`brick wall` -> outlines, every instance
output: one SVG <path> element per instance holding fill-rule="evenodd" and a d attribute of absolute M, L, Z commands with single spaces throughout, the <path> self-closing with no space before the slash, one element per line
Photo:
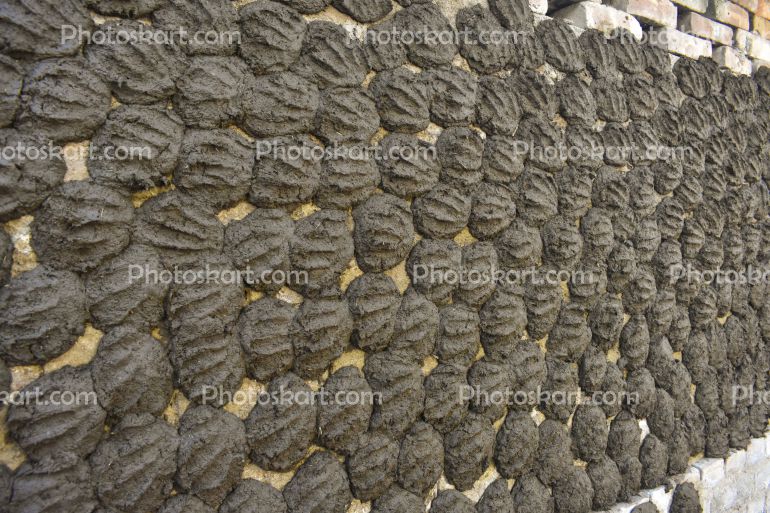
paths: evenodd
<path fill-rule="evenodd" d="M 650 42 L 664 48 L 675 56 L 710 57 L 722 66 L 740 74 L 748 74 L 762 66 L 770 66 L 770 0 L 584 0 L 580 1 L 564 0 L 550 0 L 547 12 L 549 16 L 565 19 L 578 27 L 598 29 L 608 33 L 617 28 L 626 28 L 639 37 L 649 38 Z"/>

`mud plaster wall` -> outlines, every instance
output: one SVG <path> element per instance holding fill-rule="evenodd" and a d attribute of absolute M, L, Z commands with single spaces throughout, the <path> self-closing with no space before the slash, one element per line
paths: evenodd
<path fill-rule="evenodd" d="M 83 334 L 69 351 L 42 366 L 17 366 L 12 368 L 12 390 L 19 390 L 41 376 L 68 365 L 76 366 L 85 365 L 93 358 L 103 333 L 89 325 Z M 6 223 L 3 228 L 13 238 L 14 248 L 12 275 L 16 276 L 35 267 L 37 259 L 30 243 L 31 216 L 25 216 L 17 220 Z M 263 480 L 281 490 L 295 473 L 294 469 L 288 472 L 267 472 L 252 464 L 247 464 L 243 472 L 243 478 Z M 0 452 L 0 461 L 14 470 L 26 460 L 23 452 L 9 439 L 3 423 Z M 367 26 L 356 22 L 331 7 L 319 14 L 304 16 L 308 20 L 326 20 L 335 22 L 358 34 L 362 34 Z M 176 390 L 163 416 L 173 427 L 190 404 L 180 391 Z M 488 485 L 500 477 L 492 464 L 470 490 L 463 493 L 476 503 Z M 332 364 L 331 373 L 348 364 L 363 369 L 365 355 L 363 351 L 350 348 Z M 255 208 L 248 203 L 244 202 L 234 207 L 220 212 L 217 217 L 224 224 L 244 218 Z M 84 161 L 68 161 L 65 181 L 88 180 L 88 169 Z M 453 23 L 457 11 L 463 7 L 480 3 L 486 7 L 486 2 L 465 2 L 443 1 L 438 3 L 445 16 Z M 690 463 L 694 465 L 685 476 L 685 481 L 703 481 L 704 490 L 724 480 L 706 484 L 697 462 L 702 459 L 702 454 L 690 458 Z M 409 284 L 404 262 L 385 273 L 393 279 L 403 294 Z M 343 292 L 355 278 L 363 274 L 353 259 L 339 280 Z M 291 213 L 294 220 L 299 220 L 319 210 L 314 204 L 308 202 Z M 134 194 L 133 203 L 136 208 L 149 198 L 173 188 L 171 187 Z M 442 129 L 432 123 L 426 130 L 417 135 L 423 140 L 434 143 Z M 277 293 L 278 298 L 295 305 L 302 301 L 301 296 L 286 288 Z M 224 408 L 242 419 L 247 418 L 251 405 L 228 405 Z M 438 491 L 453 488 L 443 475 L 426 500 L 426 507 Z M 453 238 L 462 247 L 476 241 L 466 228 Z M 264 390 L 266 385 L 249 379 L 244 379 L 240 390 Z M 369 511 L 371 504 L 353 500 L 349 513 L 363 513 Z M 559 79 L 564 75 L 547 64 L 538 72 L 552 79 Z M 439 363 L 433 356 L 424 361 L 423 372 L 427 376 Z M 452 64 L 467 71 L 472 71 L 465 59 L 457 55 Z M 616 345 L 608 350 L 608 361 L 615 362 L 621 357 Z M 318 389 L 330 372 L 326 372 L 320 380 L 307 382 L 312 389 Z M 246 304 L 262 297 L 262 293 L 251 293 Z M 540 423 L 545 419 L 542 413 L 533 411 L 532 416 Z M 649 431 L 645 421 L 640 421 L 643 438 Z M 537 342 L 545 350 L 547 339 L 543 338 Z M 567 284 L 563 284 L 564 297 L 568 298 Z M 308 456 L 320 448 L 314 446 L 309 449 Z M 95 16 L 97 23 L 103 22 L 106 18 Z M 718 319 L 721 325 L 727 321 L 727 316 Z M 3 422 L 7 412 L 5 407 L 0 418 Z M 90 141 L 85 141 L 76 145 L 86 147 Z M 503 418 L 494 425 L 498 431 Z M 585 462 L 576 461 L 576 465 L 585 467 Z M 160 339 L 164 336 L 156 331 L 154 336 Z M 475 357 L 478 361 L 483 355 L 483 350 Z M 641 497 L 652 497 L 652 494 L 641 493 Z M 250 2 L 235 2 L 236 7 Z M 374 141 L 384 135 L 382 129 Z M 697 470 L 699 476 L 694 478 L 693 468 Z M 401 9 L 394 3 L 394 12 Z M 667 504 L 662 498 L 657 504 Z M 681 361 L 681 354 L 674 355 Z M 508 480 L 509 488 L 514 480 Z"/>

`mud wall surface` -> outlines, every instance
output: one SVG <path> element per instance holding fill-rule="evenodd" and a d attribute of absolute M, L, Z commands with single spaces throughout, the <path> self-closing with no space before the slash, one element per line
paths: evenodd
<path fill-rule="evenodd" d="M 301 0 L 243 2 L 162 0 L 8 1 L 0 9 L 0 376 L 3 406 L 0 451 L 0 509 L 14 512 L 414 512 L 765 511 L 767 489 L 770 344 L 768 181 L 770 174 L 770 68 L 734 70 L 714 57 L 690 56 L 659 45 L 648 22 L 587 23 L 564 14 L 587 8 L 512 0 L 469 2 Z"/>

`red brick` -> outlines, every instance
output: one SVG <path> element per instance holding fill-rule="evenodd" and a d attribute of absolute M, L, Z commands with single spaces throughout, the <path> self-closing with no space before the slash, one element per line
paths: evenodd
<path fill-rule="evenodd" d="M 708 0 L 671 0 L 676 4 L 688 10 L 700 13 L 705 13 L 708 8 Z"/>
<path fill-rule="evenodd" d="M 753 13 L 757 11 L 758 8 L 759 0 L 733 0 L 735 3 L 749 11 Z"/>
<path fill-rule="evenodd" d="M 756 14 L 766 19 L 770 19 L 770 0 L 759 0 L 757 9 Z"/>
<path fill-rule="evenodd" d="M 709 8 L 709 15 L 715 18 L 716 20 L 729 25 L 749 31 L 749 15 L 747 11 L 741 7 L 729 1 L 717 0 L 711 0 Z"/>
<path fill-rule="evenodd" d="M 696 13 L 687 13 L 679 17 L 679 22 L 678 29 L 683 32 L 710 40 L 725 45 L 731 45 L 733 38 L 733 29 L 725 25 L 709 19 Z"/>
<path fill-rule="evenodd" d="M 607 3 L 617 9 L 619 9 L 632 15 L 644 22 L 653 25 L 675 28 L 677 20 L 677 9 L 671 1 L 667 0 L 611 0 Z"/>
<path fill-rule="evenodd" d="M 651 28 L 648 34 L 650 44 L 660 47 L 671 53 L 697 59 L 702 56 L 707 57 L 712 57 L 712 43 L 707 40 L 699 38 L 671 28 Z"/>
<path fill-rule="evenodd" d="M 752 18 L 752 30 L 757 33 L 762 37 L 766 39 L 770 39 L 770 20 L 766 19 L 755 14 Z"/>

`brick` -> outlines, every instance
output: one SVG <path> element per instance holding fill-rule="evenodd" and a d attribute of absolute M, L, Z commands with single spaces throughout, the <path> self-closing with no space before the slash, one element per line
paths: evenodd
<path fill-rule="evenodd" d="M 562 19 L 584 29 L 596 29 L 608 34 L 612 33 L 620 28 L 627 30 L 633 34 L 637 39 L 641 39 L 642 35 L 642 30 L 641 26 L 637 20 L 629 14 L 608 6 L 588 1 L 583 1 L 567 7 L 556 12 L 552 17 Z"/>
<path fill-rule="evenodd" d="M 729 483 L 725 482 L 720 486 L 714 489 L 713 492 L 711 504 L 712 511 L 719 512 L 726 512 L 731 511 L 731 508 L 735 505 L 738 500 L 738 493 L 736 483 Z"/>
<path fill-rule="evenodd" d="M 765 39 L 755 35 L 752 39 L 748 49 L 747 54 L 751 57 L 762 60 L 766 61 L 770 61 L 770 40 Z"/>
<path fill-rule="evenodd" d="M 609 0 L 609 5 L 632 15 L 643 22 L 648 24 L 675 28 L 677 19 L 677 10 L 674 4 L 668 0 Z"/>
<path fill-rule="evenodd" d="M 770 20 L 764 18 L 755 14 L 752 17 L 752 30 L 762 37 L 766 39 L 770 39 Z"/>
<path fill-rule="evenodd" d="M 690 465 L 684 473 L 669 477 L 673 483 L 677 485 L 683 483 L 688 483 L 699 484 L 700 480 L 700 474 L 698 470 L 694 467 Z"/>
<path fill-rule="evenodd" d="M 721 67 L 726 68 L 737 74 L 751 75 L 752 71 L 752 63 L 743 52 L 732 47 L 722 46 L 713 50 L 712 58 Z M 743 459 L 745 463 L 745 452 Z"/>
<path fill-rule="evenodd" d="M 724 462 L 721 458 L 704 458 L 692 464 L 700 473 L 700 478 L 702 483 L 705 488 L 711 488 L 725 477 Z"/>
<path fill-rule="evenodd" d="M 547 0 L 548 5 L 547 10 L 553 12 L 583 0 Z M 584 0 L 587 1 L 591 1 L 595 3 L 602 3 L 602 0 Z"/>
<path fill-rule="evenodd" d="M 744 471 L 746 466 L 746 451 L 730 450 L 727 458 L 725 458 L 725 473 L 728 475 L 733 475 Z M 718 49 L 714 51 L 715 55 L 718 50 L 722 50 L 724 47 Z"/>
<path fill-rule="evenodd" d="M 762 439 L 754 439 L 750 442 L 748 447 L 746 451 L 747 455 L 747 465 L 755 465 L 759 463 L 766 458 L 767 454 L 767 446 L 766 441 L 763 437 Z"/>
<path fill-rule="evenodd" d="M 749 30 L 749 15 L 747 11 L 736 4 L 726 0 L 711 0 L 709 6 L 708 15 L 725 24 L 745 30 Z"/>
<path fill-rule="evenodd" d="M 740 507 L 742 512 L 748 512 L 748 505 L 754 495 L 755 491 L 753 488 L 749 488 L 739 481 L 736 484 L 736 497 L 733 508 Z"/>
<path fill-rule="evenodd" d="M 635 505 L 628 503 L 615 503 L 606 513 L 631 513 Z"/>
<path fill-rule="evenodd" d="M 758 6 L 756 12 L 759 16 L 763 17 L 766 19 L 770 19 L 770 0 L 758 0 Z"/>
<path fill-rule="evenodd" d="M 765 62 L 770 62 L 770 41 L 759 37 L 754 37 L 750 44 L 746 53 L 751 57 Z"/>
<path fill-rule="evenodd" d="M 628 502 L 617 503 L 610 507 L 607 513 L 629 513 L 637 506 L 645 502 L 649 502 L 649 498 L 638 495 L 630 498 Z"/>
<path fill-rule="evenodd" d="M 762 465 L 760 465 L 752 469 L 756 472 L 754 477 L 755 481 L 755 488 L 758 490 L 766 490 L 770 489 L 770 460 L 765 460 Z"/>
<path fill-rule="evenodd" d="M 710 41 L 693 36 L 671 28 L 656 28 L 647 33 L 650 44 L 660 47 L 672 53 L 696 59 L 702 56 L 707 57 L 712 57 L 712 46 Z"/>
<path fill-rule="evenodd" d="M 672 0 L 674 4 L 683 7 L 688 10 L 701 13 L 705 13 L 708 8 L 708 0 Z"/>
<path fill-rule="evenodd" d="M 734 46 L 738 49 L 742 51 L 747 52 L 748 48 L 750 44 L 750 40 L 755 36 L 747 31 L 740 29 L 734 30 Z"/>
<path fill-rule="evenodd" d="M 763 61 L 770 62 L 770 41 L 762 38 L 757 35 L 738 28 L 735 32 L 734 38 L 735 42 L 735 47 L 747 53 L 749 57 Z"/>
<path fill-rule="evenodd" d="M 736 4 L 753 13 L 757 11 L 759 3 L 759 0 L 733 0 Z"/>
<path fill-rule="evenodd" d="M 756 475 L 751 472 L 744 472 L 744 473 L 733 476 L 728 475 L 727 479 L 731 479 L 732 485 L 736 492 L 736 502 L 740 504 L 747 504 L 756 493 L 757 489 L 756 484 Z"/>
<path fill-rule="evenodd" d="M 662 486 L 656 488 L 642 491 L 641 495 L 648 497 L 650 501 L 658 508 L 658 511 L 669 511 L 673 496 L 673 488 L 666 492 L 666 487 Z"/>
<path fill-rule="evenodd" d="M 716 22 L 696 13 L 688 13 L 680 17 L 678 25 L 678 30 L 696 36 L 703 38 L 725 45 L 731 45 L 733 40 L 733 29 L 726 25 Z"/>

